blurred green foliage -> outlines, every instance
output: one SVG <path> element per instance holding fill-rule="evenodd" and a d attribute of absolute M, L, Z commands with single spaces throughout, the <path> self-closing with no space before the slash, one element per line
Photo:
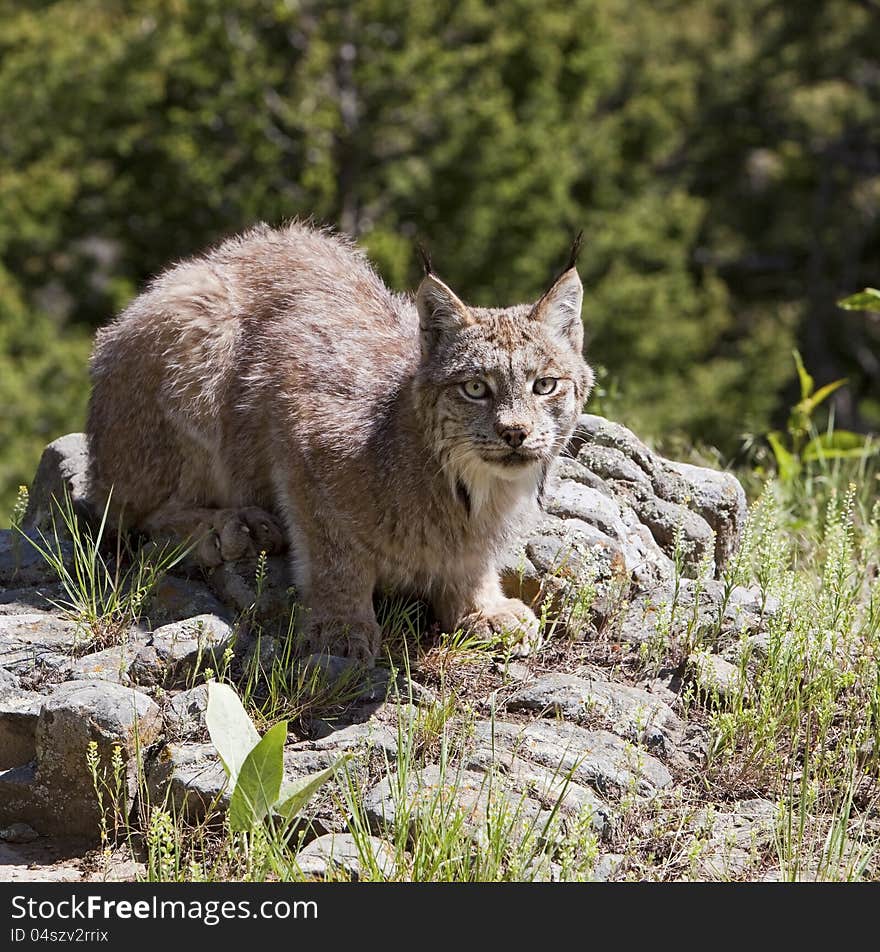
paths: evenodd
<path fill-rule="evenodd" d="M 878 326 L 863 314 L 836 309 L 840 295 L 876 281 L 880 247 L 880 65 L 872 0 L 830 0 L 821 4 L 755 0 L 540 0 L 0 0 L 0 511 L 8 511 L 18 484 L 29 480 L 44 442 L 83 423 L 88 337 L 162 267 L 256 221 L 312 215 L 358 236 L 390 284 L 407 288 L 418 278 L 413 242 L 426 239 L 438 270 L 466 300 L 507 304 L 536 297 L 561 264 L 573 233 L 584 227 L 587 239 L 581 262 L 590 355 L 609 372 L 602 407 L 649 437 L 681 434 L 732 451 L 744 431 L 764 432 L 794 392 L 790 353 L 795 342 L 820 381 L 847 375 L 852 385 L 834 395 L 837 421 L 853 429 L 880 422 Z"/>

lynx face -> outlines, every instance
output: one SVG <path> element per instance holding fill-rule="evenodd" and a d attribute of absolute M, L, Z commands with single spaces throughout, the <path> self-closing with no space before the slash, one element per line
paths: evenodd
<path fill-rule="evenodd" d="M 521 482 L 525 489 L 539 484 L 549 464 L 567 442 L 592 382 L 592 374 L 581 354 L 583 339 L 581 319 L 582 286 L 574 268 L 564 273 L 536 305 L 499 309 L 470 309 L 430 273 L 424 280 L 417 297 L 422 329 L 422 367 L 416 381 L 418 405 L 438 458 L 452 480 L 462 483 L 472 497 L 484 498 L 496 481 Z"/>

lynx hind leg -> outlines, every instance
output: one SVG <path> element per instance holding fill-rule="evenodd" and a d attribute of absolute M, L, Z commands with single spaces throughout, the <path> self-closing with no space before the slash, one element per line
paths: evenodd
<path fill-rule="evenodd" d="M 168 503 L 144 520 L 143 528 L 150 536 L 193 546 L 191 555 L 197 563 L 209 568 L 231 561 L 254 557 L 263 550 L 270 556 L 284 549 L 284 539 L 281 529 L 274 517 L 258 507 L 212 509 L 208 508 L 191 508 Z"/>

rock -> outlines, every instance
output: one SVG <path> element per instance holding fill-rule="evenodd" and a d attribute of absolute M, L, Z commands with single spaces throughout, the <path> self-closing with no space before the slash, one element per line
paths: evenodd
<path fill-rule="evenodd" d="M 507 710 L 533 712 L 549 717 L 560 717 L 580 723 L 594 723 L 598 720 L 626 739 L 652 747 L 670 750 L 674 745 L 672 737 L 682 732 L 684 725 L 667 704 L 660 699 L 639 688 L 602 679 L 591 672 L 588 678 L 565 674 L 547 674 L 515 692 L 507 701 Z"/>
<path fill-rule="evenodd" d="M 362 806 L 371 830 L 378 835 L 385 831 L 394 836 L 399 822 L 405 823 L 412 834 L 420 823 L 441 823 L 458 826 L 479 846 L 489 843 L 491 827 L 500 823 L 516 830 L 518 836 L 535 835 L 548 824 L 551 814 L 534 797 L 513 793 L 503 781 L 479 772 L 451 767 L 444 770 L 437 765 L 430 765 L 420 770 L 408 771 L 404 780 L 394 776 L 386 776 L 364 796 Z"/>
<path fill-rule="evenodd" d="M 704 651 L 691 653 L 688 659 L 688 665 L 694 679 L 695 684 L 700 695 L 711 701 L 715 700 L 725 702 L 738 695 L 747 692 L 748 685 L 744 684 L 740 668 L 721 657 Z"/>
<path fill-rule="evenodd" d="M 128 671 L 140 648 L 136 641 L 118 645 L 82 656 L 72 661 L 70 667 L 70 676 L 77 680 L 87 680 L 94 679 L 114 682 L 125 685 L 130 683 Z"/>
<path fill-rule="evenodd" d="M 351 833 L 333 833 L 318 837 L 297 854 L 296 862 L 304 876 L 317 879 L 342 878 L 352 881 L 363 879 L 365 869 L 373 879 L 377 873 L 382 878 L 392 878 L 397 870 L 393 845 L 372 835 L 356 839 Z M 366 847 L 367 857 L 362 856 L 362 846 Z"/>
<path fill-rule="evenodd" d="M 688 571 L 695 572 L 704 558 L 710 561 L 716 574 L 720 574 L 738 548 L 746 517 L 746 498 L 741 486 L 731 474 L 685 464 L 673 463 L 651 452 L 648 447 L 623 426 L 590 414 L 582 414 L 569 448 L 580 468 L 573 466 L 570 460 L 559 461 L 553 469 L 560 479 L 560 487 L 546 506 L 549 512 L 569 512 L 613 538 L 620 532 L 620 521 L 627 527 L 624 536 L 631 542 L 638 522 L 649 529 L 657 545 L 669 560 L 674 556 L 675 540 L 679 534 Z M 670 566 L 656 561 L 657 576 L 671 577 Z M 570 487 L 575 482 L 593 493 L 578 493 Z M 616 504 L 620 520 L 611 517 Z"/>
<path fill-rule="evenodd" d="M 0 666 L 0 697 L 17 692 L 20 687 L 20 679 L 12 672 Z"/>
<path fill-rule="evenodd" d="M 571 479 L 560 479 L 551 486 L 550 492 L 545 489 L 544 511 L 562 519 L 577 519 L 588 523 L 608 537 L 623 541 L 626 536 L 626 528 L 621 518 L 620 505 L 611 497 L 597 490 Z"/>
<path fill-rule="evenodd" d="M 489 754 L 503 748 L 524 759 L 551 769 L 579 784 L 590 787 L 604 796 L 619 797 L 630 792 L 640 796 L 649 796 L 671 785 L 672 777 L 667 768 L 655 757 L 605 730 L 588 730 L 573 724 L 562 722 L 535 721 L 525 724 L 485 720 L 474 725 L 474 742 Z"/>
<path fill-rule="evenodd" d="M 669 582 L 654 586 L 649 590 L 637 593 L 622 610 L 608 619 L 605 632 L 617 640 L 634 645 L 653 644 L 668 646 L 677 641 L 691 640 L 696 632 L 705 632 L 720 643 L 740 642 L 744 633 L 758 627 L 760 619 L 745 606 L 731 601 L 725 604 L 720 584 L 712 580 L 697 581 L 681 577 L 677 587 Z"/>
<path fill-rule="evenodd" d="M 43 696 L 34 692 L 19 690 L 14 692 L 10 691 L 0 697 L 0 769 L 22 766 L 36 758 L 36 728 L 40 709 L 44 700 Z"/>
<path fill-rule="evenodd" d="M 714 559 L 715 543 L 714 533 L 708 523 L 699 515 L 676 503 L 670 502 L 658 496 L 633 490 L 629 496 L 632 507 L 641 522 L 646 525 L 657 543 L 670 559 L 680 561 L 685 572 L 697 574 L 705 563 L 713 574 L 717 568 Z"/>
<path fill-rule="evenodd" d="M 31 531 L 26 536 L 14 530 L 2 529 L 0 533 L 0 585 L 17 587 L 39 585 L 56 580 L 57 575 L 55 570 L 46 559 L 37 546 L 47 548 L 50 544 Z M 58 553 L 66 565 L 70 565 L 72 558 L 72 548 L 69 542 L 63 541 L 55 542 L 53 538 L 51 545 L 54 551 Z"/>
<path fill-rule="evenodd" d="M 759 862 L 761 857 L 774 842 L 776 819 L 776 808 L 774 803 L 768 800 L 757 798 L 716 807 L 711 805 L 700 809 L 693 820 L 694 835 L 702 844 L 697 863 L 699 878 L 721 879 L 725 880 L 740 878 Z"/>
<path fill-rule="evenodd" d="M 0 824 L 23 820 L 44 833 L 97 838 L 100 818 L 87 760 L 90 742 L 95 742 L 99 776 L 112 783 L 112 758 L 118 749 L 122 765 L 120 800 L 131 803 L 137 791 L 137 765 L 145 750 L 157 737 L 162 727 L 158 708 L 146 695 L 115 683 L 92 681 L 69 682 L 55 686 L 41 705 L 35 729 L 35 762 L 0 771 Z"/>
<path fill-rule="evenodd" d="M 504 663 L 496 666 L 507 682 L 520 682 L 524 683 L 532 680 L 535 676 L 530 668 L 524 663 L 512 660 L 505 659 Z"/>
<path fill-rule="evenodd" d="M 169 743 L 161 751 L 147 773 L 147 791 L 152 804 L 162 805 L 167 802 L 176 813 L 190 822 L 200 822 L 217 811 L 228 809 L 227 776 L 214 747 L 208 743 Z"/>
<path fill-rule="evenodd" d="M 304 684 L 314 677 L 319 684 L 328 687 L 338 687 L 353 700 L 384 700 L 391 686 L 391 675 L 386 668 L 365 669 L 361 663 L 354 659 L 322 653 L 307 656 L 297 663 L 299 677 Z"/>
<path fill-rule="evenodd" d="M 147 614 L 151 625 L 155 628 L 201 615 L 213 615 L 227 622 L 231 622 L 234 617 L 234 610 L 220 602 L 210 589 L 203 582 L 166 575 L 158 583 L 149 600 Z"/>
<path fill-rule="evenodd" d="M 625 862 L 625 858 L 622 854 L 608 853 L 597 857 L 590 875 L 590 881 L 597 882 L 607 882 L 617 875 Z"/>
<path fill-rule="evenodd" d="M 340 755 L 345 752 L 360 750 L 364 751 L 372 749 L 383 752 L 390 760 L 396 757 L 398 749 L 398 737 L 397 732 L 373 719 L 363 723 L 350 725 L 330 733 L 318 739 L 302 741 L 289 747 L 292 752 L 303 751 L 317 751 Z"/>
<path fill-rule="evenodd" d="M 70 664 L 70 654 L 87 640 L 75 622 L 40 613 L 35 614 L 0 616 L 0 666 L 20 677 L 33 674 L 35 669 L 46 668 L 57 670 Z"/>
<path fill-rule="evenodd" d="M 202 737 L 207 731 L 205 718 L 208 700 L 208 689 L 206 683 L 174 695 L 163 712 L 168 734 L 176 740 L 191 740 Z"/>
<path fill-rule="evenodd" d="M 200 822 L 210 813 L 225 811 L 228 807 L 227 777 L 214 747 L 209 743 L 175 743 L 164 746 L 148 773 L 148 792 L 153 803 L 162 804 L 167 796 L 175 809 L 192 822 Z M 395 757 L 397 738 L 391 730 L 375 722 L 350 726 L 320 740 L 308 740 L 286 747 L 284 753 L 284 778 L 293 781 L 327 768 L 336 763 L 344 753 L 367 755 L 370 751 L 384 752 L 384 756 Z"/>
<path fill-rule="evenodd" d="M 207 614 L 192 617 L 160 627 L 153 632 L 149 643 L 139 649 L 129 666 L 128 675 L 133 683 L 144 685 L 171 685 L 192 677 L 197 670 L 203 671 L 207 668 L 218 670 L 223 663 L 223 654 L 234 642 L 233 630 L 227 622 L 217 615 Z"/>
<path fill-rule="evenodd" d="M 49 444 L 43 452 L 33 483 L 29 491 L 28 506 L 22 522 L 24 529 L 37 528 L 47 531 L 52 527 L 53 500 L 62 501 L 66 494 L 70 499 L 76 513 L 87 516 L 92 515 L 86 492 L 88 460 L 87 437 L 81 433 L 73 433 L 61 437 Z"/>
<path fill-rule="evenodd" d="M 17 844 L 24 844 L 32 842 L 39 838 L 39 834 L 29 824 L 21 822 L 15 822 L 0 831 L 0 839 L 8 843 Z"/>
<path fill-rule="evenodd" d="M 59 609 L 55 606 L 66 597 L 62 586 L 57 583 L 39 584 L 39 590 L 32 587 L 5 589 L 0 589 L 0 616 L 32 614 L 57 615 Z"/>
<path fill-rule="evenodd" d="M 666 465 L 676 473 L 683 477 L 687 484 L 688 504 L 697 511 L 715 533 L 715 564 L 724 567 L 738 551 L 748 512 L 747 500 L 741 484 L 731 473 L 713 470 L 684 463 L 667 461 Z"/>
<path fill-rule="evenodd" d="M 573 781 L 566 771 L 540 764 L 510 749 L 494 748 L 482 743 L 464 757 L 463 766 L 470 770 L 487 774 L 497 771 L 503 778 L 508 788 L 513 792 L 534 798 L 547 810 L 558 811 L 564 816 L 575 816 L 588 819 L 594 831 L 603 836 L 610 832 L 613 812 L 605 801 L 588 788 Z"/>

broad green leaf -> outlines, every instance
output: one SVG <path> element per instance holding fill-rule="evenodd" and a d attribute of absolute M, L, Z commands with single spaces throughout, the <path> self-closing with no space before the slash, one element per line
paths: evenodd
<path fill-rule="evenodd" d="M 866 445 L 866 439 L 863 435 L 844 430 L 836 430 L 829 434 L 823 434 L 810 441 L 804 449 L 802 456 L 805 461 L 811 461 L 819 459 L 856 458 L 876 453 L 880 449 L 880 445 Z"/>
<path fill-rule="evenodd" d="M 767 434 L 768 441 L 774 454 L 780 478 L 785 482 L 789 481 L 795 478 L 799 470 L 799 464 L 796 458 L 784 445 L 779 431 L 774 431 Z"/>
<path fill-rule="evenodd" d="M 275 812 L 286 819 L 290 819 L 297 815 L 321 786 L 329 780 L 342 765 L 348 760 L 348 756 L 343 756 L 328 768 L 319 772 L 291 782 L 285 782 L 282 786 Z"/>
<path fill-rule="evenodd" d="M 227 685 L 211 681 L 208 685 L 208 700 L 206 712 L 206 723 L 211 740 L 219 755 L 233 788 L 237 781 L 241 768 L 249 754 L 260 741 L 259 735 L 250 718 L 243 707 L 235 691 Z"/>
<path fill-rule="evenodd" d="M 843 378 L 823 386 L 808 398 L 802 401 L 798 408 L 802 410 L 809 417 L 815 409 L 834 392 L 848 382 L 846 378 Z"/>
<path fill-rule="evenodd" d="M 283 779 L 283 750 L 287 732 L 287 721 L 282 721 L 271 727 L 248 755 L 241 767 L 230 801 L 229 814 L 230 827 L 234 830 L 245 831 L 253 830 L 270 812 L 278 799 Z"/>
<path fill-rule="evenodd" d="M 814 385 L 814 379 L 807 371 L 799 352 L 796 348 L 793 353 L 800 383 L 801 393 L 802 400 L 806 400 L 812 394 Z"/>
<path fill-rule="evenodd" d="M 849 296 L 837 302 L 839 307 L 846 309 L 853 310 L 870 311 L 880 313 L 880 290 L 873 288 L 866 288 L 859 292 Z"/>

